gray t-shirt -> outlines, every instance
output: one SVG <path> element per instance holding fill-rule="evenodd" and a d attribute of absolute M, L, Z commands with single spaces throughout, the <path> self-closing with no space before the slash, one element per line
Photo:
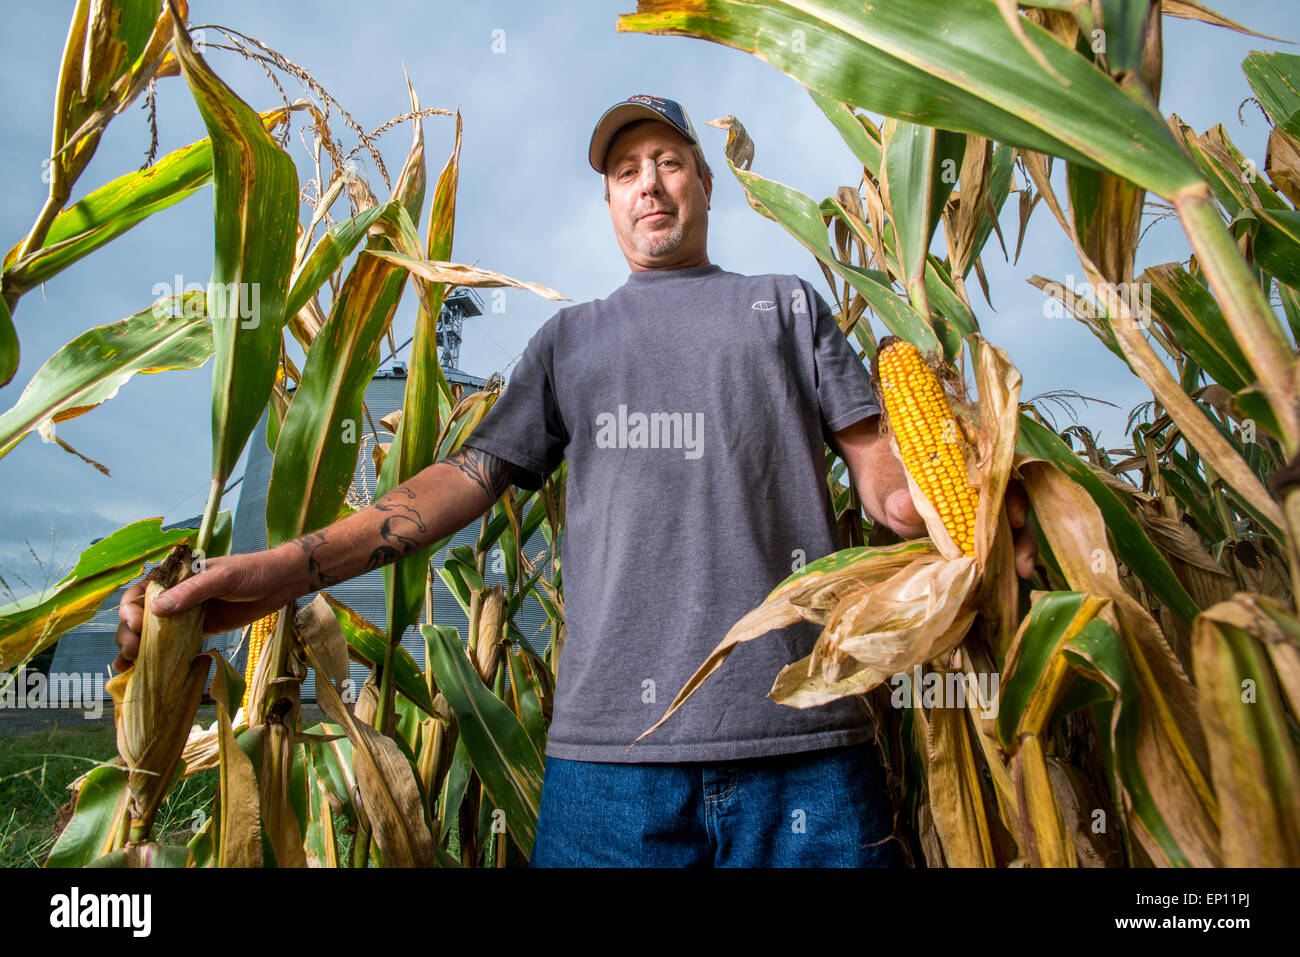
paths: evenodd
<path fill-rule="evenodd" d="M 515 481 L 533 490 L 566 458 L 568 467 L 562 559 L 567 634 L 560 661 L 546 755 L 567 759 L 627 763 L 731 760 L 859 743 L 871 737 L 865 703 L 854 697 L 807 710 L 777 705 L 767 695 L 780 668 L 808 654 L 822 629 L 809 621 L 779 629 L 741 645 L 668 722 L 628 752 L 628 745 L 662 716 L 678 691 L 734 624 L 795 569 L 840 548 L 825 472 L 824 443 L 830 433 L 880 412 L 868 370 L 843 335 L 821 295 L 796 275 L 743 276 L 710 266 L 637 272 L 606 298 L 563 308 L 533 335 L 499 399 L 465 443 L 530 471 Z"/>

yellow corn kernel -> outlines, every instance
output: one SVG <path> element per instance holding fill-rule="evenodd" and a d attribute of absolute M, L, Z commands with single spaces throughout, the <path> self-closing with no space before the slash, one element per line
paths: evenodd
<path fill-rule="evenodd" d="M 277 611 L 252 623 L 249 632 L 249 647 L 245 673 L 245 689 L 241 707 L 246 710 L 248 706 L 250 690 L 259 659 L 267 639 L 271 634 L 276 624 L 279 612 Z"/>
<path fill-rule="evenodd" d="M 939 513 L 950 536 L 968 557 L 973 557 L 975 516 L 978 505 L 978 490 L 969 484 L 956 421 L 943 388 L 916 348 L 903 340 L 890 336 L 881 340 L 877 355 L 878 377 L 887 414 L 898 443 L 903 462 L 913 480 Z"/>

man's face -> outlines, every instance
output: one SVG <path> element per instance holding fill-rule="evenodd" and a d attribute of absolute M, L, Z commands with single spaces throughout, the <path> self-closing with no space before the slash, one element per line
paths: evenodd
<path fill-rule="evenodd" d="M 632 270 L 676 268 L 707 264 L 707 220 L 712 184 L 703 184 L 692 157 L 689 140 L 662 122 L 649 121 L 623 129 L 612 141 L 606 157 L 606 177 L 609 193 L 608 205 L 617 240 Z"/>

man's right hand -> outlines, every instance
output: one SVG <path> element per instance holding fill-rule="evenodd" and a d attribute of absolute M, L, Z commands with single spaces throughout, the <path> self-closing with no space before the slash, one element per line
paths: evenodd
<path fill-rule="evenodd" d="M 291 583 L 291 570 L 286 560 L 289 556 L 278 549 L 255 553 L 212 558 L 204 563 L 203 570 L 161 594 L 153 605 L 155 613 L 163 617 L 179 614 L 206 600 L 203 632 L 205 637 L 229 631 L 264 617 L 298 597 L 299 593 Z M 114 640 L 121 651 L 111 666 L 115 672 L 122 672 L 132 665 L 138 652 L 143 619 L 145 577 L 127 589 L 119 604 L 120 623 Z"/>

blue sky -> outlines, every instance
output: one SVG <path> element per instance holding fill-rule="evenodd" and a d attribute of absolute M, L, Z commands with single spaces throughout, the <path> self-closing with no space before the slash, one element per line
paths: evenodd
<path fill-rule="evenodd" d="M 192 0 L 190 24 L 218 23 L 257 38 L 308 69 L 368 132 L 408 107 L 404 63 L 423 105 L 460 110 L 464 123 L 454 259 L 553 287 L 576 302 L 604 296 L 625 281 L 629 269 L 615 242 L 598 175 L 586 163 L 586 147 L 594 121 L 613 102 L 642 91 L 682 101 L 700 133 L 715 176 L 709 243 L 710 260 L 738 273 L 798 273 L 834 302 L 814 258 L 779 227 L 751 210 L 721 156 L 725 135 L 705 121 L 734 113 L 757 144 L 753 170 L 821 199 L 859 180 L 861 169 L 799 83 L 752 56 L 701 40 L 617 33 L 617 17 L 636 8 L 633 0 L 427 2 L 315 3 Z M 161 515 L 170 523 L 201 511 L 210 472 L 210 363 L 196 371 L 136 376 L 107 404 L 58 428 L 61 438 L 113 470 L 111 478 L 33 435 L 0 462 L 0 573 L 23 595 L 14 573 L 37 587 L 46 577 L 28 552 L 27 540 L 55 578 L 92 539 L 140 518 Z M 10 408 L 33 373 L 56 349 L 89 327 L 114 322 L 148 306 L 158 283 L 208 281 L 212 258 L 211 187 L 145 222 L 23 298 L 14 314 L 23 354 L 18 374 L 0 393 L 0 410 Z M 1042 296 L 1024 281 L 1031 276 L 1083 275 L 1067 239 L 1040 203 L 1017 264 L 1004 263 L 994 239 L 984 253 L 995 309 L 971 287 L 984 335 L 1007 350 L 1024 375 L 1023 398 L 1062 388 L 1105 399 L 1121 407 L 1079 406 L 1079 418 L 1110 447 L 1127 444 L 1123 431 L 1127 410 L 1150 395 L 1077 321 L 1044 316 Z M 6 249 L 26 233 L 44 201 L 41 161 L 48 156 L 52 102 L 72 2 L 6 3 L 0 4 L 8 28 L 0 38 L 0 77 L 8 94 L 0 111 L 0 236 Z M 1262 170 L 1268 125 L 1256 107 L 1237 108 L 1251 93 L 1239 64 L 1249 51 L 1297 48 L 1166 17 L 1163 113 L 1177 112 L 1199 132 L 1219 122 Z M 467 322 L 460 366 L 479 377 L 505 368 L 557 305 L 513 289 L 506 294 L 506 312 Z M 145 115 L 138 103 L 112 122 L 72 199 L 142 164 L 150 140 Z M 159 155 L 207 135 L 184 82 L 176 76 L 158 86 Z M 1262 32 L 1300 40 L 1300 5 L 1262 0 L 1217 0 L 1217 10 Z M 247 101 L 260 110 L 279 105 L 279 95 L 261 69 L 226 51 L 210 50 L 209 63 Z M 1139 253 L 1139 267 L 1187 257 L 1186 239 L 1175 220 L 1152 227 Z M 453 146 L 454 119 L 436 116 L 424 121 L 430 187 Z M 402 124 L 379 140 L 386 165 L 395 176 L 411 143 L 410 124 Z M 300 184 L 312 176 L 297 117 L 290 149 L 299 164 Z M 394 325 L 399 344 L 410 334 L 414 308 L 409 288 Z M 1003 232 L 1015 242 L 1015 197 L 1004 210 Z M 363 153 L 362 169 L 383 199 L 383 182 Z M 291 100 L 304 94 L 294 80 L 281 77 Z M 356 138 L 333 126 L 350 149 Z"/>

